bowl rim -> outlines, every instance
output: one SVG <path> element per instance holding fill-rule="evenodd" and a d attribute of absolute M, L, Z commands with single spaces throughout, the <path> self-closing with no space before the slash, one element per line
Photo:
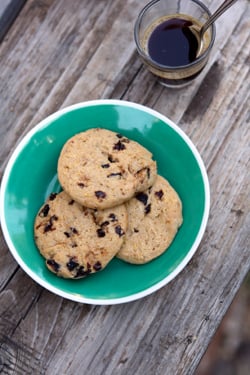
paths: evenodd
<path fill-rule="evenodd" d="M 63 108 L 46 117 L 25 134 L 23 138 L 21 139 L 8 159 L 3 175 L 0 188 L 0 220 L 4 239 L 12 255 L 22 269 L 36 282 L 41 286 L 53 293 L 69 300 L 82 303 L 98 305 L 111 305 L 131 302 L 147 296 L 155 292 L 173 280 L 185 267 L 191 259 L 198 248 L 204 234 L 209 216 L 210 206 L 210 189 L 208 177 L 204 163 L 197 149 L 191 140 L 182 129 L 178 127 L 175 123 L 166 116 L 153 109 L 141 104 L 124 100 L 114 99 L 97 99 L 77 103 Z M 101 105 L 107 105 L 128 107 L 136 109 L 140 111 L 145 112 L 160 120 L 175 131 L 185 142 L 193 154 L 200 170 L 204 187 L 204 210 L 199 230 L 193 243 L 187 254 L 175 269 L 167 276 L 160 281 L 145 290 L 122 297 L 107 298 L 107 299 L 102 298 L 98 299 L 85 297 L 81 295 L 63 291 L 59 288 L 54 286 L 50 283 L 40 278 L 33 270 L 28 267 L 19 254 L 12 241 L 5 218 L 5 205 L 4 205 L 6 189 L 12 168 L 18 156 L 36 132 L 47 127 L 52 122 L 62 115 L 71 111 L 82 108 L 92 106 L 99 106 Z"/>

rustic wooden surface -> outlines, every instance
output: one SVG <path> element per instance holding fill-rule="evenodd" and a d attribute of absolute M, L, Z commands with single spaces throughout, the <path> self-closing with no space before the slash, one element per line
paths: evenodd
<path fill-rule="evenodd" d="M 133 27 L 137 14 L 147 1 L 124 0 L 28 0 L 0 45 L 0 91 L 1 95 L 0 118 L 0 162 L 2 175 L 7 159 L 19 139 L 40 120 L 58 109 L 80 101 L 102 98 L 124 99 L 144 104 L 168 116 L 184 130 L 196 145 L 206 165 L 211 186 L 211 213 L 205 235 L 193 259 L 177 278 L 157 292 L 141 300 L 122 305 L 102 306 L 78 304 L 54 295 L 40 287 L 20 269 L 12 257 L 1 234 L 0 239 L 0 374 L 79 374 L 152 375 L 193 374 L 210 341 L 249 269 L 249 137 L 250 103 L 249 56 L 250 4 L 248 0 L 240 0 L 217 21 L 217 37 L 209 64 L 195 83 L 184 89 L 174 91 L 161 87 L 144 68 L 135 50 Z M 218 6 L 218 0 L 205 1 L 212 11 Z"/>
<path fill-rule="evenodd" d="M 1 0 L 0 5 L 0 42 L 1 42 L 6 33 L 21 9 L 24 4 L 26 0 Z"/>

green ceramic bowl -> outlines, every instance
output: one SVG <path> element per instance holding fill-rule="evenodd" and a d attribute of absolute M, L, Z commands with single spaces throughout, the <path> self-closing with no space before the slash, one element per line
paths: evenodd
<path fill-rule="evenodd" d="M 74 105 L 56 112 L 41 122 L 24 137 L 15 150 L 8 163 L 2 180 L 0 202 L 2 230 L 10 251 L 18 263 L 29 276 L 42 286 L 56 294 L 74 301 L 92 304 L 114 304 L 132 301 L 148 295 L 167 284 L 184 268 L 195 252 L 203 236 L 208 219 L 210 199 L 208 178 L 201 157 L 188 137 L 172 121 L 160 114 L 144 106 L 129 102 L 116 100 L 97 100 Z M 183 203 L 183 224 L 173 242 L 163 255 L 145 265 L 132 265 L 114 258 L 103 271 L 80 280 L 68 280 L 57 277 L 46 268 L 45 263 L 34 242 L 33 231 L 33 222 L 38 210 L 50 193 L 61 190 L 57 177 L 57 160 L 63 145 L 72 135 L 93 127 L 103 127 L 120 133 L 140 143 L 150 150 L 158 164 L 158 172 L 167 179 L 177 191 Z"/>

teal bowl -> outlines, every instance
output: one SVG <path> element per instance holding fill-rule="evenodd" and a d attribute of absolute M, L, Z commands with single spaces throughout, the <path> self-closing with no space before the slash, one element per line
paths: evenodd
<path fill-rule="evenodd" d="M 150 294 L 169 283 L 187 264 L 197 249 L 205 230 L 209 214 L 210 198 L 208 177 L 202 160 L 196 148 L 184 132 L 169 119 L 155 111 L 139 104 L 117 100 L 97 100 L 77 104 L 63 109 L 49 116 L 32 129 L 19 143 L 9 160 L 3 176 L 0 194 L 0 216 L 3 234 L 10 251 L 17 262 L 28 275 L 39 284 L 48 290 L 67 299 L 83 303 L 103 305 L 122 303 L 135 300 Z M 57 178 L 57 162 L 60 151 L 64 143 L 74 134 L 95 127 L 106 128 L 120 133 L 140 143 L 151 151 L 158 165 L 158 172 L 168 180 L 179 194 L 183 205 L 183 223 L 170 247 L 158 258 L 144 265 L 133 265 L 114 258 L 105 269 L 84 279 L 72 280 L 59 278 L 48 270 L 34 242 L 33 225 L 37 211 L 51 192 L 59 192 L 61 188 Z"/>

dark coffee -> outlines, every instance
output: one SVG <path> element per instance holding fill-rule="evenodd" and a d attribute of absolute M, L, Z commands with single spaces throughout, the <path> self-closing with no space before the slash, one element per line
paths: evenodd
<path fill-rule="evenodd" d="M 162 65 L 174 67 L 187 65 L 195 60 L 198 46 L 198 42 L 196 37 L 189 27 L 194 23 L 190 20 L 179 18 L 172 18 L 166 20 L 158 25 L 153 31 L 148 40 L 148 54 L 154 61 Z"/>
<path fill-rule="evenodd" d="M 145 64 L 151 73 L 152 73 L 158 78 L 160 83 L 168 87 L 183 87 L 191 82 L 198 76 L 207 63 L 208 57 L 208 53 L 203 53 L 209 50 L 212 39 L 212 29 L 208 29 L 204 34 L 203 39 L 203 47 L 201 55 L 196 59 L 199 37 L 198 31 L 202 25 L 201 21 L 190 15 L 175 13 L 176 14 L 163 15 L 155 19 L 145 27 L 143 31 L 140 35 L 140 45 L 143 52 L 142 57 Z"/>

